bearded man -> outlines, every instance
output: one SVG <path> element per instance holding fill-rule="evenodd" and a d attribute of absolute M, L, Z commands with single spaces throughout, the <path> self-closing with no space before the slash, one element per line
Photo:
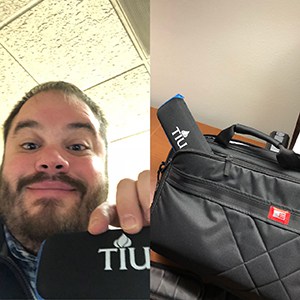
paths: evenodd
<path fill-rule="evenodd" d="M 47 82 L 32 89 L 14 108 L 4 123 L 4 151 L 1 169 L 0 194 L 0 212 L 1 216 L 0 237 L 0 299 L 34 299 L 37 295 L 35 284 L 36 264 L 36 255 L 43 241 L 54 234 L 89 230 L 94 235 L 107 230 L 109 224 L 120 226 L 128 233 L 136 233 L 144 226 L 149 224 L 150 214 L 149 175 L 147 171 L 141 173 L 137 182 L 127 179 L 120 182 L 118 186 L 116 205 L 109 205 L 106 201 L 108 190 L 107 167 L 107 146 L 106 131 L 107 123 L 101 110 L 90 98 L 74 85 L 63 82 Z"/>

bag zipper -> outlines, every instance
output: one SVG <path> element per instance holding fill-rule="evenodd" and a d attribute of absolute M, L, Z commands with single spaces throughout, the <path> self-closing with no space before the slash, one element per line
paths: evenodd
<path fill-rule="evenodd" d="M 250 163 L 242 159 L 236 157 L 232 154 L 225 154 L 220 152 L 214 151 L 214 154 L 209 154 L 197 151 L 197 150 L 190 149 L 188 150 L 180 150 L 173 155 L 172 160 L 178 155 L 186 153 L 192 153 L 200 155 L 204 157 L 219 161 L 224 163 L 224 176 L 228 176 L 231 168 L 233 164 L 246 168 L 252 171 L 259 172 L 263 174 L 281 179 L 300 184 L 300 179 L 291 176 L 280 172 L 271 168 L 261 166 L 254 163 Z M 231 149 L 234 150 L 236 149 Z"/>
<path fill-rule="evenodd" d="M 156 188 L 157 188 L 162 178 L 164 173 L 167 168 L 171 163 L 172 161 L 172 157 L 167 157 L 169 158 L 165 161 L 162 161 L 158 169 L 157 174 L 157 181 Z"/>
<path fill-rule="evenodd" d="M 205 200 L 210 201 L 229 208 L 271 224 L 300 234 L 300 226 L 298 221 L 300 216 L 300 211 L 296 210 L 291 210 L 290 208 L 283 205 L 276 204 L 278 207 L 289 211 L 291 215 L 289 225 L 283 225 L 271 220 L 267 217 L 270 205 L 275 204 L 267 200 L 262 200 L 262 198 L 242 192 L 230 187 L 220 185 L 219 183 L 205 179 L 192 177 L 175 168 L 168 178 L 164 181 L 172 186 L 185 192 L 185 193 L 192 194 Z"/>
<path fill-rule="evenodd" d="M 297 183 L 299 184 L 300 182 L 297 178 L 289 176 L 290 175 L 283 174 L 274 170 L 268 168 L 264 168 L 258 165 L 249 163 L 249 162 L 243 160 L 238 158 L 233 158 L 232 156 L 231 161 L 231 163 L 236 165 L 239 166 L 246 168 L 249 170 L 262 173 L 267 175 L 292 182 Z M 225 159 L 225 163 L 226 162 L 227 156 Z M 230 159 L 227 160 L 230 161 Z"/>
<path fill-rule="evenodd" d="M 223 172 L 224 176 L 227 176 L 225 177 L 229 176 L 231 168 L 232 168 L 233 157 L 230 155 L 228 155 L 225 159 L 224 170 Z"/>
<path fill-rule="evenodd" d="M 266 153 L 266 154 L 270 154 L 271 153 L 275 155 L 275 153 L 272 153 L 272 151 L 265 149 L 253 144 L 238 140 L 233 139 L 232 142 L 236 142 L 234 143 L 229 143 L 229 144 L 226 148 L 240 153 L 244 155 L 245 154 L 254 158 L 257 158 L 264 161 L 269 164 L 274 165 L 277 169 L 280 165 L 275 157 L 274 158 L 257 155 L 249 150 L 249 148 L 253 148 Z M 223 147 L 214 141 L 216 136 L 211 135 L 207 135 L 206 137 L 209 143 L 210 143 L 218 147 Z M 269 170 L 272 170 L 276 172 L 278 170 L 274 170 L 270 165 L 271 169 Z M 240 144 L 245 147 L 242 147 L 244 148 L 238 146 L 238 144 Z M 288 171 L 294 171 L 296 170 L 286 169 Z M 244 160 L 239 159 L 242 161 Z"/>
<path fill-rule="evenodd" d="M 172 158 L 170 158 L 166 161 L 161 162 L 161 163 L 157 172 L 157 178 L 156 187 L 153 200 L 151 207 L 151 213 L 158 202 L 158 198 L 163 187 L 165 182 L 165 179 L 163 179 L 167 176 L 168 172 L 166 172 L 171 164 L 172 160 Z"/>

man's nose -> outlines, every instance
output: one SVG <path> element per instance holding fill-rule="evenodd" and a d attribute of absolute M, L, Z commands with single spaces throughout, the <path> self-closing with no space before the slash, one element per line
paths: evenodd
<path fill-rule="evenodd" d="M 46 148 L 40 150 L 39 154 L 40 154 L 36 162 L 36 170 L 39 172 L 43 172 L 55 174 L 56 173 L 67 173 L 69 170 L 69 164 L 68 160 L 66 160 L 58 150 L 52 147 L 44 147 Z"/>

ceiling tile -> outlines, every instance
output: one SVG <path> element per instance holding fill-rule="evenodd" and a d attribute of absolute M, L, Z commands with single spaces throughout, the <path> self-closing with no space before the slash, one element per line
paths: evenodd
<path fill-rule="evenodd" d="M 112 141 L 147 130 L 149 130 L 150 83 L 150 78 L 149 74 L 144 66 L 137 68 L 86 91 L 87 95 L 97 102 L 103 110 L 109 123 L 108 134 L 108 140 Z"/>
<path fill-rule="evenodd" d="M 9 54 L 4 48 L 0 46 L 0 109 L 0 121 L 1 125 L 16 102 L 22 98 L 27 91 L 37 84 L 36 83 Z"/>
<path fill-rule="evenodd" d="M 150 57 L 150 41 L 149 37 L 150 33 L 150 0 L 117 0 L 120 5 L 124 11 L 126 16 L 129 20 L 130 25 L 132 26 L 133 30 L 143 49 L 145 51 L 146 57 Z"/>
<path fill-rule="evenodd" d="M 7 0 L 2 0 L 0 3 L 0 22 L 2 22 L 9 17 L 13 15 L 20 9 L 32 1 L 30 0 L 13 0 L 15 1 Z"/>
<path fill-rule="evenodd" d="M 124 72 L 140 64 L 141 60 L 130 40 L 122 24 L 116 14 L 109 0 L 93 1 L 83 1 L 73 0 L 67 1 L 45 0 L 1 30 L 0 40 L 8 50 L 39 83 L 51 80 L 65 80 L 73 83 L 82 89 L 85 89 Z"/>

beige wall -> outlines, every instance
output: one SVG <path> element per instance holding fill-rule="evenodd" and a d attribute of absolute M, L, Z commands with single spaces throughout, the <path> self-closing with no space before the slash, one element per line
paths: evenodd
<path fill-rule="evenodd" d="M 276 129 L 292 134 L 300 109 L 300 1 L 296 0 L 223 0 L 151 0 L 151 101 L 155 108 L 177 93 L 182 93 L 186 98 L 187 103 L 197 120 L 222 128 L 238 122 L 255 127 L 268 133 Z"/>

